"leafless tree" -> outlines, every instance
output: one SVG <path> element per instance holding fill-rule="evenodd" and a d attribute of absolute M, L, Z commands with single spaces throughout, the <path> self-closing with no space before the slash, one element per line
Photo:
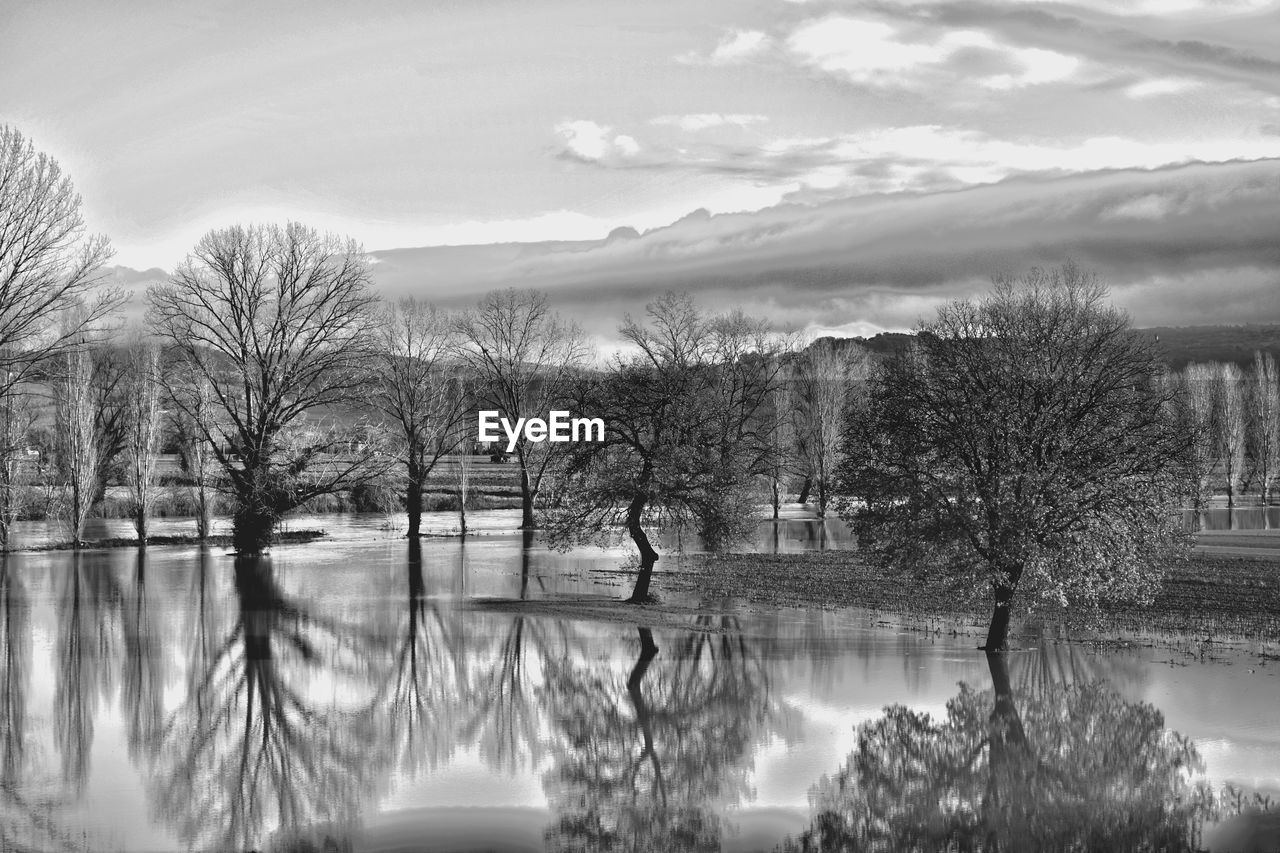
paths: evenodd
<path fill-rule="evenodd" d="M 390 423 L 392 453 L 405 467 L 409 538 L 420 536 L 424 491 L 428 477 L 440 459 L 455 451 L 464 435 L 459 428 L 471 413 L 460 361 L 460 335 L 452 319 L 432 305 L 408 297 L 384 309 L 379 325 L 371 386 L 373 404 Z"/>
<path fill-rule="evenodd" d="M 1213 475 L 1217 467 L 1220 456 L 1219 427 L 1219 384 L 1217 380 L 1217 365 L 1210 363 L 1191 363 L 1185 368 L 1183 375 L 1189 412 L 1190 430 L 1193 439 L 1192 452 L 1189 457 L 1194 479 L 1194 510 L 1198 526 L 1200 508 L 1204 497 L 1212 492 Z"/>
<path fill-rule="evenodd" d="M 799 357 L 796 379 L 797 433 L 818 494 L 818 517 L 826 517 L 833 476 L 840 459 L 840 450 L 846 409 L 869 375 L 870 360 L 864 348 L 853 345 L 837 349 L 832 340 L 825 338 L 815 342 Z"/>
<path fill-rule="evenodd" d="M 81 211 L 81 199 L 55 159 L 38 151 L 17 129 L 0 124 L 0 392 L 26 380 L 32 368 L 76 348 L 83 331 L 96 325 L 120 303 L 120 293 L 100 286 L 104 280 L 102 268 L 113 254 L 105 237 L 87 237 Z"/>
<path fill-rule="evenodd" d="M 476 310 L 464 314 L 457 323 L 466 343 L 463 352 L 477 378 L 477 394 L 481 408 L 491 408 L 513 424 L 523 417 L 545 417 L 552 404 L 564 398 L 571 380 L 587 357 L 587 348 L 580 330 L 551 311 L 546 295 L 538 291 L 509 289 L 488 294 L 479 303 Z M 533 509 L 544 475 L 559 445 L 548 442 L 531 443 L 521 439 L 514 446 L 521 473 L 522 529 L 535 528 Z"/>
<path fill-rule="evenodd" d="M 1241 489 L 1245 465 L 1246 435 L 1246 409 L 1244 376 L 1239 367 L 1231 363 L 1223 363 L 1218 366 L 1219 437 L 1220 451 L 1227 490 L 1228 510 L 1233 527 L 1235 500 Z"/>
<path fill-rule="evenodd" d="M 77 548 L 83 541 L 85 525 L 98 494 L 100 451 L 95 421 L 96 409 L 93 390 L 93 356 L 87 345 L 61 353 L 59 369 L 54 382 L 54 396 L 61 468 L 65 477 L 68 517 L 73 543 Z"/>
<path fill-rule="evenodd" d="M 208 436 L 222 433 L 214 424 L 216 403 L 211 386 L 207 379 L 189 365 L 179 365 L 163 382 L 170 408 L 170 421 L 176 441 L 181 468 L 188 477 L 196 510 L 197 535 L 202 540 L 208 537 L 211 531 L 216 461 Z M 183 405 L 177 405 L 173 398 L 182 397 Z"/>
<path fill-rule="evenodd" d="M 758 508 L 757 479 L 767 473 L 769 398 L 781 381 L 783 361 L 763 325 L 734 313 L 718 317 L 699 310 L 688 295 L 669 293 L 647 306 L 646 322 L 626 320 L 619 332 L 637 351 L 633 357 L 617 357 L 600 376 L 584 377 L 571 408 L 603 419 L 606 428 L 604 442 L 574 445 L 557 477 L 557 498 L 548 514 L 550 539 L 556 543 L 596 542 L 626 533 L 637 548 L 640 566 L 630 600 L 637 603 L 653 600 L 649 588 L 657 553 L 645 527 L 692 525 L 711 548 L 753 531 Z"/>
<path fill-rule="evenodd" d="M 177 360 L 207 382 L 220 417 L 212 420 L 197 419 L 189 398 L 179 392 L 169 396 L 204 436 L 225 475 L 234 501 L 233 544 L 240 553 L 258 553 L 268 546 L 280 516 L 311 498 L 343 489 L 367 475 L 372 450 L 340 459 L 332 453 L 335 434 L 331 430 L 303 428 L 304 419 L 324 408 L 360 399 L 373 297 L 369 292 L 369 262 L 355 242 L 324 235 L 295 222 L 284 226 L 235 226 L 206 234 L 168 282 L 148 292 L 151 324 Z M 315 470 L 320 457 L 329 459 L 324 471 Z"/>
<path fill-rule="evenodd" d="M 27 502 L 29 484 L 38 461 L 28 457 L 27 451 L 36 420 L 33 395 L 22 386 L 11 386 L 0 391 L 0 552 L 10 550 L 13 526 L 21 515 Z"/>
<path fill-rule="evenodd" d="M 1270 506 L 1272 485 L 1280 471 L 1280 378 L 1274 357 L 1270 354 L 1258 352 L 1255 356 L 1251 379 L 1252 389 L 1249 399 L 1251 405 L 1250 422 L 1253 434 L 1253 455 L 1259 478 L 1263 506 Z"/>
<path fill-rule="evenodd" d="M 155 484 L 161 428 L 161 403 L 158 347 L 146 342 L 138 342 L 128 351 L 124 404 L 126 481 L 130 493 L 131 509 L 140 544 L 146 545 L 149 514 L 155 498 Z"/>

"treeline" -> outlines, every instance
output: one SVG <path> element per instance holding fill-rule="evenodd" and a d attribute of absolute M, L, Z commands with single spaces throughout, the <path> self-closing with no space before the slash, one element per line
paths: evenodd
<path fill-rule="evenodd" d="M 1257 352 L 1250 368 L 1243 370 L 1234 363 L 1210 362 L 1192 363 L 1169 377 L 1183 388 L 1184 411 L 1180 415 L 1188 421 L 1195 439 L 1194 451 L 1191 455 L 1192 477 L 1197 486 L 1193 494 L 1196 510 L 1204 499 L 1221 491 L 1225 494 L 1228 508 L 1232 509 L 1245 493 L 1259 494 L 1262 505 L 1270 505 L 1273 488 L 1280 470 L 1280 379 L 1274 357 L 1267 353 Z"/>

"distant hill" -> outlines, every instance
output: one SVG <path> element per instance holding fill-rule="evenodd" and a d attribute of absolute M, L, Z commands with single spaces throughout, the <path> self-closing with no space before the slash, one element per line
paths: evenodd
<path fill-rule="evenodd" d="M 1181 369 L 1191 362 L 1215 361 L 1236 363 L 1242 367 L 1252 364 L 1255 351 L 1270 353 L 1280 361 L 1280 324 L 1252 325 L 1234 326 L 1213 325 L 1176 327 L 1153 327 L 1142 331 L 1156 335 L 1171 367 Z"/>
<path fill-rule="evenodd" d="M 1280 362 L 1280 324 L 1252 324 L 1239 326 L 1215 325 L 1176 327 L 1155 327 L 1137 330 L 1142 333 L 1155 336 L 1164 352 L 1167 363 L 1174 369 L 1183 369 L 1188 363 L 1210 361 L 1233 362 L 1244 368 L 1252 364 L 1255 351 L 1271 353 Z M 859 344 L 879 356 L 890 356 L 907 345 L 914 336 L 908 333 L 881 333 L 869 338 L 832 339 L 838 350 L 842 345 Z"/>

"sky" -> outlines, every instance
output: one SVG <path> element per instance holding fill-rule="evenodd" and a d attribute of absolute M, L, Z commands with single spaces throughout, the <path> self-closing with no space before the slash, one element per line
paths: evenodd
<path fill-rule="evenodd" d="M 564 312 L 601 331 L 666 289 L 691 290 L 711 308 L 743 307 L 792 326 L 850 335 L 910 327 L 941 301 L 982 292 L 993 276 L 1073 259 L 1100 274 L 1139 325 L 1280 321 L 1280 2 L 1163 0 L 893 2 L 469 0 L 465 2 L 78 2 L 7 0 L 0 7 L 0 116 L 62 162 L 83 196 L 88 227 L 111 238 L 125 283 L 144 283 L 173 268 L 206 230 L 236 223 L 295 220 L 354 237 L 373 253 L 378 288 L 463 305 L 491 286 L 537 286 L 551 292 Z"/>

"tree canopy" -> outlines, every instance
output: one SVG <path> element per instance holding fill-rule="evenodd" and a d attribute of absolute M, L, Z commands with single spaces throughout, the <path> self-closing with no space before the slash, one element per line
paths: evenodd
<path fill-rule="evenodd" d="M 1059 605 L 1146 598 L 1158 586 L 1162 565 L 1185 545 L 1178 512 L 1191 440 L 1168 410 L 1177 388 L 1161 380 L 1162 368 L 1155 342 L 1132 331 L 1128 316 L 1106 304 L 1106 288 L 1093 276 L 1071 265 L 999 281 L 986 299 L 952 303 L 921 327 L 915 345 L 884 363 L 872 384 L 867 407 L 851 413 L 846 422 L 846 458 L 841 469 L 845 515 L 870 556 L 913 573 L 917 580 L 994 593 L 995 609 L 985 648 L 998 651 L 1006 645 L 1011 600 L 1019 588 Z"/>

